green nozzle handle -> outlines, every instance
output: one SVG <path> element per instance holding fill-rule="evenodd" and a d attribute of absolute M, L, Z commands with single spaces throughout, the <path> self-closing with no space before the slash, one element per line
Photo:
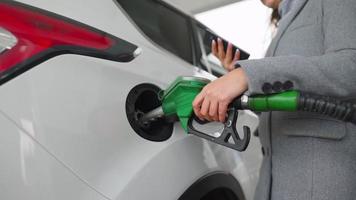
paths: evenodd
<path fill-rule="evenodd" d="M 296 111 L 298 108 L 298 104 L 299 92 L 297 91 L 285 91 L 287 92 L 273 94 L 265 95 L 260 95 L 252 96 L 248 98 L 248 103 L 247 108 L 254 111 L 264 112 L 265 111 Z"/>
<path fill-rule="evenodd" d="M 253 111 L 263 112 L 270 111 L 300 111 L 316 113 L 322 115 L 328 116 L 342 121 L 349 122 L 356 124 L 356 105 L 350 102 L 338 100 L 338 99 L 326 96 L 300 92 L 296 91 L 288 91 L 280 93 L 265 95 L 259 95 L 248 97 L 248 103 L 244 109 L 249 109 Z"/>

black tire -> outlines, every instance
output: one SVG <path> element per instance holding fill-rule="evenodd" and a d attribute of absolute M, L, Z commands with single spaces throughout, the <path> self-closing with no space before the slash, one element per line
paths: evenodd
<path fill-rule="evenodd" d="M 215 173 L 211 173 L 201 178 L 191 185 L 182 195 L 178 200 L 246 200 L 244 195 L 241 187 L 237 180 L 230 174 L 222 172 L 217 172 Z"/>

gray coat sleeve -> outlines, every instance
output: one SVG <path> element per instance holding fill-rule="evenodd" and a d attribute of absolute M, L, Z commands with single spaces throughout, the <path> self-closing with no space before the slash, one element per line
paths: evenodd
<path fill-rule="evenodd" d="M 346 98 L 356 97 L 356 5 L 356 1 L 352 0 L 323 0 L 323 28 L 324 35 L 319 35 L 324 38 L 324 44 L 325 54 L 321 56 L 315 56 L 307 57 L 295 55 L 288 56 L 272 57 L 256 60 L 237 61 L 246 72 L 248 79 L 248 89 L 247 94 L 255 94 L 262 93 L 262 85 L 267 82 L 272 83 L 276 81 L 283 81 L 291 80 L 294 84 L 294 89 L 325 95 L 329 95 Z"/>

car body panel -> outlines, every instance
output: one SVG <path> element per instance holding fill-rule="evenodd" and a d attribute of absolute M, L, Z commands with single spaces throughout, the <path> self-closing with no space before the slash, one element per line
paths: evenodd
<path fill-rule="evenodd" d="M 28 199 L 32 200 L 39 199 L 45 199 L 58 200 L 67 199 L 90 200 L 106 200 L 107 198 L 94 190 L 80 178 L 50 154 L 40 144 L 35 141 L 31 135 L 17 127 L 2 113 L 0 113 L 1 134 L 0 135 L 0 158 L 2 161 L 0 167 L 0 195 L 1 199 Z"/>
<path fill-rule="evenodd" d="M 6 83 L 0 87 L 0 111 L 10 118 L 17 126 L 40 144 L 43 149 L 42 153 L 52 157 L 59 163 L 72 171 L 74 178 L 78 177 L 95 191 L 110 199 L 177 199 L 189 185 L 209 172 L 224 171 L 233 174 L 240 183 L 247 199 L 251 199 L 256 184 L 261 157 L 258 139 L 254 137 L 247 152 L 241 153 L 207 142 L 194 136 L 187 136 L 183 129 L 176 122 L 172 137 L 164 142 L 150 142 L 137 135 L 130 126 L 126 118 L 125 107 L 126 96 L 133 87 L 141 83 L 152 83 L 164 89 L 178 76 L 184 75 L 210 77 L 206 72 L 200 70 L 153 44 L 143 36 L 129 21 L 112 0 L 47 1 L 43 0 L 22 0 L 22 2 L 60 14 L 102 30 L 140 46 L 143 51 L 136 59 L 128 63 L 122 63 L 76 55 L 61 55 L 42 63 L 25 73 Z M 54 187 L 65 187 L 66 177 L 53 170 L 52 172 L 61 184 Z M 13 157 L 16 152 L 5 149 L 3 157 Z M 40 154 L 38 163 L 47 162 Z M 158 193 L 163 184 L 165 190 Z M 78 199 L 69 196 L 62 199 Z M 21 167 L 20 163 L 13 163 L 17 167 Z M 12 195 L 5 199 L 15 199 Z M 68 182 L 68 186 L 76 183 Z M 25 165 L 26 171 L 29 166 Z"/>

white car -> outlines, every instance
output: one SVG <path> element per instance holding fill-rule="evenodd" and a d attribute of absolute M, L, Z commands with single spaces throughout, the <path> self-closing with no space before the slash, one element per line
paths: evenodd
<path fill-rule="evenodd" d="M 164 2 L 152 0 L 72 0 L 31 0 L 9 1 L 1 0 L 0 6 L 0 199 L 5 200 L 25 199 L 30 200 L 141 200 L 209 200 L 213 199 L 230 200 L 252 199 L 257 180 L 262 154 L 258 138 L 253 136 L 246 152 L 238 152 L 186 134 L 179 123 L 158 122 L 154 128 L 137 130 L 132 119 L 140 112 L 146 112 L 160 104 L 156 94 L 160 89 L 164 89 L 178 76 L 184 75 L 208 77 L 213 76 L 206 72 L 205 51 L 199 35 L 204 31 L 204 26 Z M 252 118 L 244 122 L 256 126 Z"/>

